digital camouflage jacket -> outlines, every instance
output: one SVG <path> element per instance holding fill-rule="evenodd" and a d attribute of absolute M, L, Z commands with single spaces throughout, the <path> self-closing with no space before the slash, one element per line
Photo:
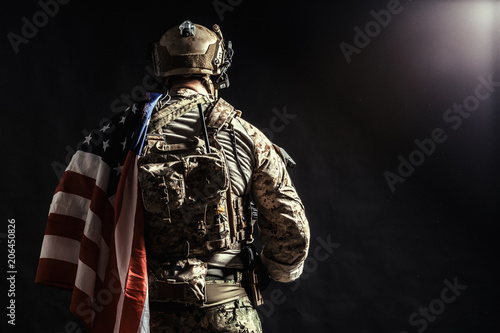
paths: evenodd
<path fill-rule="evenodd" d="M 258 129 L 240 117 L 242 112 L 236 110 L 227 102 L 220 100 L 217 107 L 211 111 L 207 124 L 215 122 L 220 118 L 229 114 L 237 116 L 228 118 L 226 125 L 217 133 L 217 140 L 221 147 L 224 154 L 229 172 L 232 192 L 238 196 L 242 197 L 250 195 L 258 210 L 258 222 L 259 238 L 262 245 L 261 258 L 271 278 L 281 282 L 289 282 L 298 278 L 302 272 L 309 246 L 309 228 L 303 205 L 286 169 L 286 164 L 279 148 L 275 145 Z M 181 144 L 185 142 L 192 142 L 192 138 L 199 135 L 201 124 L 197 110 L 193 110 L 165 125 L 162 130 L 168 144 Z M 182 89 L 175 91 L 171 91 L 172 97 L 171 103 L 187 97 L 192 97 L 197 93 L 188 89 Z"/>

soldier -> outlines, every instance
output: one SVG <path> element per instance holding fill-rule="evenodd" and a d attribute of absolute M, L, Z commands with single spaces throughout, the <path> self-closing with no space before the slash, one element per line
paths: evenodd
<path fill-rule="evenodd" d="M 179 26 L 168 30 L 154 46 L 152 53 L 156 76 L 165 78 L 164 95 L 156 105 L 151 117 L 143 150 L 139 160 L 139 179 L 145 210 L 145 237 L 147 256 L 151 332 L 262 332 L 261 325 L 256 309 L 262 302 L 260 291 L 266 277 L 281 282 L 291 282 L 301 275 L 309 244 L 309 228 L 302 203 L 289 177 L 283 151 L 268 140 L 262 132 L 241 118 L 242 113 L 218 96 L 218 90 L 229 86 L 227 70 L 231 64 L 233 51 L 231 42 L 225 42 L 219 27 L 215 24 L 212 30 L 186 20 Z M 255 219 L 257 223 L 262 250 L 260 254 L 255 252 L 252 235 Z"/>
<path fill-rule="evenodd" d="M 134 333 L 148 331 L 148 322 L 151 332 L 261 332 L 261 325 L 255 308 L 263 303 L 261 292 L 269 278 L 281 282 L 290 282 L 300 277 L 309 247 L 309 229 L 303 206 L 286 170 L 287 156 L 257 129 L 242 119 L 240 112 L 218 96 L 218 90 L 229 86 L 227 74 L 233 55 L 231 42 L 225 43 L 218 25 L 210 29 L 186 21 L 179 26 L 168 30 L 154 46 L 152 53 L 156 76 L 165 78 L 164 93 L 147 93 L 146 97 L 88 134 L 63 174 L 52 199 L 35 283 L 72 290 L 70 309 L 92 333 L 115 332 Z M 253 226 L 257 222 L 262 250 L 259 255 L 253 245 Z"/>

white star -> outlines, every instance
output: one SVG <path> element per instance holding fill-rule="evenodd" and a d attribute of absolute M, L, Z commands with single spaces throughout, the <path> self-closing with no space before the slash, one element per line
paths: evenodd
<path fill-rule="evenodd" d="M 134 104 L 131 111 L 135 114 L 137 109 L 136 105 Z"/>
<path fill-rule="evenodd" d="M 118 164 L 114 169 L 117 173 L 118 176 L 121 172 L 123 168 L 123 165 L 122 167 L 118 161 Z"/>
<path fill-rule="evenodd" d="M 103 143 L 103 147 L 104 153 L 108 147 L 112 147 L 109 145 L 109 140 L 105 141 Z"/>
<path fill-rule="evenodd" d="M 84 145 L 85 144 L 90 144 L 91 139 L 92 141 L 92 136 L 90 133 L 89 135 L 85 137 Z"/>
<path fill-rule="evenodd" d="M 126 116 L 122 116 L 120 121 L 119 122 L 119 123 L 124 124 L 126 119 Z"/>
<path fill-rule="evenodd" d="M 125 136 L 125 140 L 122 142 L 121 142 L 123 149 L 122 147 L 122 151 L 125 150 L 126 146 L 127 139 Z"/>
<path fill-rule="evenodd" d="M 103 133 L 110 128 L 109 124 L 108 124 L 104 126 L 99 130 L 102 131 Z"/>

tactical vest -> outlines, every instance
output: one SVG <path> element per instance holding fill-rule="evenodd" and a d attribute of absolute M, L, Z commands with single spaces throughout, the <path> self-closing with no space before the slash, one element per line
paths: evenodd
<path fill-rule="evenodd" d="M 176 101 L 153 114 L 143 150 L 138 162 L 139 170 L 139 177 L 146 214 L 146 223 L 145 234 L 148 257 L 169 259 L 199 258 L 219 250 L 239 248 L 243 243 L 251 243 L 253 226 L 249 197 L 237 197 L 232 191 L 228 169 L 223 149 L 217 140 L 217 134 L 231 125 L 231 120 L 241 114 L 220 98 L 216 103 L 201 95 L 194 95 Z M 208 115 L 206 122 L 206 135 L 210 148 L 208 153 L 203 133 L 195 137 L 192 142 L 176 144 L 167 144 L 161 129 L 165 125 L 197 107 L 199 103 Z"/>

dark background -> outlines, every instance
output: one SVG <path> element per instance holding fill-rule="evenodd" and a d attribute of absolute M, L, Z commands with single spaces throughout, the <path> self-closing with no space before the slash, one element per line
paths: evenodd
<path fill-rule="evenodd" d="M 298 165 L 290 171 L 305 206 L 311 229 L 311 251 L 303 277 L 295 284 L 272 284 L 266 292 L 267 304 L 259 310 L 265 332 L 493 332 L 499 326 L 498 257 L 497 253 L 500 189 L 498 147 L 500 87 L 456 130 L 442 120 L 446 110 L 474 93 L 480 75 L 500 82 L 500 4 L 496 1 L 401 1 L 401 11 L 348 63 L 339 46 L 342 41 L 353 45 L 356 25 L 362 29 L 374 18 L 369 12 L 387 9 L 388 1 L 292 1 L 284 2 L 220 0 L 232 7 L 219 15 L 212 1 L 147 1 L 110 3 L 75 0 L 60 6 L 58 13 L 15 53 L 6 35 L 11 32 L 21 35 L 24 17 L 31 21 L 41 7 L 36 1 L 2 1 L 0 21 L 2 125 L 1 201 L 3 225 L 1 232 L 2 274 L 7 271 L 6 225 L 9 218 L 16 220 L 16 327 L 8 326 L 8 332 L 65 332 L 75 319 L 69 312 L 70 293 L 33 285 L 51 197 L 59 179 L 52 165 L 66 165 L 68 155 L 84 137 L 82 130 L 95 128 L 102 119 L 112 116 L 111 102 L 143 83 L 148 63 L 144 55 L 148 43 L 158 40 L 165 30 L 187 19 L 206 26 L 218 23 L 226 39 L 232 40 L 236 54 L 230 73 L 232 86 L 220 95 L 243 111 L 243 117 L 261 128 L 270 128 L 275 109 L 297 117 L 270 135 L 276 143 L 286 148 Z M 383 174 L 387 171 L 398 174 L 399 155 L 407 159 L 417 147 L 413 141 L 428 139 L 435 128 L 442 128 L 448 138 L 392 192 Z M 445 280 L 455 282 L 467 288 L 449 304 L 439 307 Z M 418 324 L 409 322 L 410 315 L 430 306 L 434 309 L 428 320 L 417 314 Z M 3 278 L 2 307 L 6 313 L 8 289 Z M 320 245 L 325 242 L 336 243 L 334 253 L 327 253 Z M 2 313 L 2 326 L 9 319 Z"/>

